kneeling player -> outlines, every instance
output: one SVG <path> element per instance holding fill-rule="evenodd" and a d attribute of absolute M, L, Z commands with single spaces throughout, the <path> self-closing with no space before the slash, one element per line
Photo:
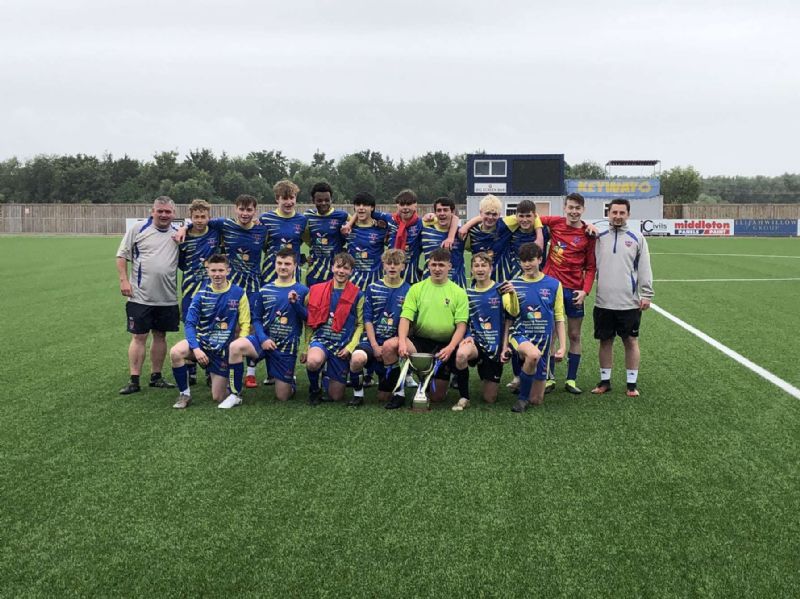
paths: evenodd
<path fill-rule="evenodd" d="M 506 313 L 514 316 L 518 315 L 519 308 L 513 286 L 507 282 L 501 285 L 497 284 L 491 279 L 492 267 L 492 259 L 487 252 L 478 252 L 472 256 L 471 267 L 471 275 L 475 282 L 473 287 L 467 290 L 469 305 L 469 334 L 460 342 L 456 355 L 455 369 L 458 386 L 461 397 L 452 409 L 458 412 L 469 406 L 470 397 L 469 386 L 469 366 L 476 366 L 482 383 L 482 396 L 487 403 L 495 403 L 504 363 L 509 360 L 508 343 L 508 324 Z"/>
<path fill-rule="evenodd" d="M 328 394 L 331 400 L 337 401 L 343 399 L 349 367 L 349 358 L 357 346 L 363 331 L 363 314 L 364 294 L 350 280 L 356 260 L 349 254 L 342 251 L 334 257 L 332 266 L 333 280 L 316 284 L 310 288 L 306 301 L 308 308 L 307 325 L 312 332 L 306 360 L 309 382 L 309 404 L 313 406 L 318 405 L 322 399 L 322 392 L 320 388 L 320 370 L 327 364 L 326 373 L 329 379 Z"/>
<path fill-rule="evenodd" d="M 379 398 L 383 403 L 389 400 L 397 376 L 387 376 L 387 365 L 391 375 L 400 370 L 391 367 L 397 362 L 397 330 L 403 303 L 411 285 L 402 277 L 406 266 L 405 251 L 398 249 L 391 249 L 384 252 L 382 262 L 384 275 L 382 279 L 369 285 L 366 291 L 364 306 L 364 321 L 365 335 L 351 357 L 350 364 L 350 378 L 354 390 L 353 397 L 347 406 L 356 407 L 362 405 L 364 398 L 362 372 L 365 366 L 373 366 L 379 377 Z"/>
<path fill-rule="evenodd" d="M 522 362 L 520 375 L 519 398 L 512 408 L 513 412 L 524 412 L 531 403 L 539 405 L 543 402 L 548 366 L 548 355 L 551 345 L 551 339 L 554 329 L 558 338 L 558 348 L 555 353 L 556 360 L 561 360 L 564 354 L 566 339 L 564 321 L 563 291 L 559 282 L 555 279 L 541 273 L 539 269 L 542 259 L 542 250 L 535 243 L 527 243 L 520 248 L 519 256 L 523 276 L 512 281 L 519 303 L 519 313 L 513 323 L 510 334 L 512 347 L 517 351 Z"/>
<path fill-rule="evenodd" d="M 228 349 L 238 330 L 239 337 L 247 337 L 251 322 L 248 299 L 243 289 L 227 280 L 230 270 L 228 259 L 223 255 L 213 255 L 205 263 L 210 282 L 194 295 L 185 322 L 186 339 L 173 346 L 170 352 L 173 371 L 180 395 L 173 407 L 180 409 L 186 408 L 191 403 L 187 361 L 196 362 L 207 369 L 211 376 L 211 388 L 214 401 L 220 402 L 219 408 L 231 408 L 242 403 L 235 388 L 226 399 L 228 378 Z"/>
<path fill-rule="evenodd" d="M 265 284 L 254 298 L 252 314 L 254 333 L 245 339 L 238 339 L 231 344 L 229 361 L 231 369 L 231 379 L 237 389 L 241 388 L 242 363 L 245 356 L 257 361 L 265 357 L 269 379 L 275 380 L 275 395 L 278 400 L 285 401 L 291 398 L 295 392 L 294 373 L 300 339 L 307 313 L 304 303 L 309 289 L 296 281 L 296 253 L 293 248 L 285 247 L 277 251 L 274 261 L 277 279 L 273 282 Z"/>

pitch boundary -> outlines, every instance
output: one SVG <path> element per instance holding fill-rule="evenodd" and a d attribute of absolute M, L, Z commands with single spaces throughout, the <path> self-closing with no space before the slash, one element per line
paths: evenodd
<path fill-rule="evenodd" d="M 737 352 L 711 337 L 705 333 L 655 304 L 651 304 L 651 308 L 655 311 L 707 343 L 713 347 L 792 396 L 796 399 L 800 399 L 800 390 L 796 387 L 748 359 Z"/>
<path fill-rule="evenodd" d="M 800 281 L 800 277 L 796 277 L 792 278 L 717 278 L 695 279 L 655 279 L 654 283 L 675 282 L 750 282 L 791 281 Z"/>
<path fill-rule="evenodd" d="M 800 259 L 800 256 L 780 255 L 749 254 L 721 253 L 701 253 L 679 252 L 650 252 L 650 255 L 663 255 L 670 256 L 668 255 L 681 256 L 713 256 L 736 257 L 774 258 Z"/>

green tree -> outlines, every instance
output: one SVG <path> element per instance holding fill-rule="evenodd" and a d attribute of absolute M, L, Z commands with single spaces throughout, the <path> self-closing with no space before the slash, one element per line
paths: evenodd
<path fill-rule="evenodd" d="M 570 179 L 606 179 L 607 176 L 604 168 L 597 163 L 592 161 L 586 161 L 571 165 L 567 164 L 565 170 L 565 178 Z"/>
<path fill-rule="evenodd" d="M 661 190 L 665 203 L 678 204 L 694 203 L 698 200 L 701 189 L 701 177 L 699 172 L 691 166 L 683 167 L 678 166 L 662 173 L 660 180 Z"/>

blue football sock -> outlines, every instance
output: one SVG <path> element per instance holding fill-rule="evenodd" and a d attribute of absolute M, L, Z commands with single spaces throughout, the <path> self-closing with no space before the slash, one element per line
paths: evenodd
<path fill-rule="evenodd" d="M 521 370 L 521 361 L 517 352 L 515 350 L 512 354 L 511 362 L 512 364 L 512 369 L 514 376 L 519 377 Z"/>
<path fill-rule="evenodd" d="M 175 377 L 176 384 L 180 392 L 182 393 L 188 390 L 189 386 L 188 379 L 188 367 L 184 364 L 183 366 L 177 367 L 172 368 L 174 379 Z"/>
<path fill-rule="evenodd" d="M 528 374 L 521 370 L 520 377 L 519 398 L 525 401 L 529 401 L 532 387 L 534 380 L 534 374 Z"/>
<path fill-rule="evenodd" d="M 568 367 L 567 380 L 575 381 L 577 377 L 577 374 L 581 358 L 581 354 L 568 353 Z"/>
<path fill-rule="evenodd" d="M 307 371 L 309 382 L 309 392 L 318 392 L 320 389 L 319 381 L 320 379 L 320 370 L 314 371 L 309 370 Z"/>
<path fill-rule="evenodd" d="M 231 392 L 236 395 L 240 395 L 242 390 L 244 374 L 244 363 L 242 362 L 236 364 L 229 364 L 229 384 Z"/>

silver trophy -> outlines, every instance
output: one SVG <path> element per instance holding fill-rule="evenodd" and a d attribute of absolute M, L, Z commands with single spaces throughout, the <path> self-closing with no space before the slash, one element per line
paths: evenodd
<path fill-rule="evenodd" d="M 412 401 L 412 411 L 430 411 L 430 403 L 426 393 L 427 387 L 436 369 L 438 361 L 434 354 L 426 353 L 411 353 L 404 363 L 401 370 L 398 383 L 395 390 L 402 388 L 407 374 L 410 368 L 416 376 L 418 384 L 416 392 Z"/>

